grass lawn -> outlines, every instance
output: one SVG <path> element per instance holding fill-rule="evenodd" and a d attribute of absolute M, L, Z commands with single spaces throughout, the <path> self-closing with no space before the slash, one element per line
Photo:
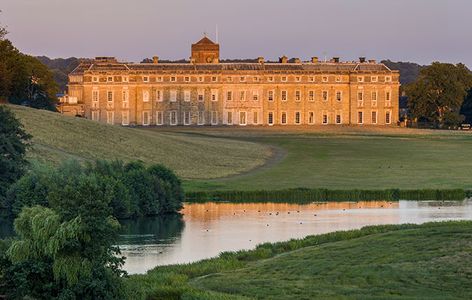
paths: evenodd
<path fill-rule="evenodd" d="M 430 223 L 419 225 L 396 225 L 367 227 L 360 230 L 333 233 L 273 244 L 263 244 L 254 250 L 223 254 L 218 258 L 185 265 L 159 267 L 143 275 L 133 275 L 126 281 L 130 298 L 163 299 L 468 299 L 472 298 L 472 222 L 458 222 Z"/>
<path fill-rule="evenodd" d="M 199 136 L 168 132 L 153 132 L 136 128 L 129 128 L 107 125 L 84 119 L 68 117 L 55 113 L 18 106 L 9 106 L 23 124 L 25 128 L 33 137 L 33 145 L 28 154 L 29 158 L 34 161 L 56 164 L 68 159 L 86 160 L 105 159 L 112 160 L 117 159 L 125 161 L 136 160 L 141 160 L 147 163 L 161 163 L 171 168 L 180 176 L 185 179 L 199 179 L 221 177 L 247 171 L 263 164 L 270 154 L 270 149 L 261 144 L 235 140 Z"/>

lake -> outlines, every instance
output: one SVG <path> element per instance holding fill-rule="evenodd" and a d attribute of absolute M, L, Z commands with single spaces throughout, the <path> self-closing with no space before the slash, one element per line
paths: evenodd
<path fill-rule="evenodd" d="M 180 216 L 157 217 L 123 221 L 123 229 L 119 243 L 123 253 L 127 258 L 125 268 L 130 274 L 143 273 L 155 266 L 180 263 L 186 263 L 216 256 L 223 251 L 230 251 L 253 248 L 259 243 L 281 241 L 340 230 L 356 229 L 368 225 L 411 223 L 422 223 L 432 221 L 455 220 L 472 220 L 472 199 L 462 201 L 410 201 L 388 202 L 381 201 L 316 203 L 304 205 L 276 203 L 233 204 L 223 203 L 185 204 Z"/>

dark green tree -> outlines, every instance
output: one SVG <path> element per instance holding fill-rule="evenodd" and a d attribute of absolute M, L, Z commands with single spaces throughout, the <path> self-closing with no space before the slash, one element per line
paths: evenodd
<path fill-rule="evenodd" d="M 406 92 L 409 98 L 408 104 L 410 111 L 413 117 L 435 123 L 437 127 L 442 127 L 450 125 L 455 125 L 461 122 L 464 118 L 460 114 L 460 110 L 468 91 L 472 86 L 472 75 L 465 65 L 461 64 L 457 65 L 435 62 L 431 65 L 421 70 L 418 79 L 406 88 Z"/>
<path fill-rule="evenodd" d="M 472 89 L 470 89 L 462 105 L 460 113 L 465 116 L 465 122 L 469 123 L 470 125 L 472 122 Z"/>
<path fill-rule="evenodd" d="M 25 157 L 30 135 L 25 132 L 20 122 L 6 106 L 0 104 L 0 203 L 4 203 L 6 194 L 11 185 L 23 175 L 27 162 Z"/>

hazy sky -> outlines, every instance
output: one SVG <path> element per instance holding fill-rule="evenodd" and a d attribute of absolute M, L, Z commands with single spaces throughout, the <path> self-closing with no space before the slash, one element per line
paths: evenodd
<path fill-rule="evenodd" d="M 157 55 L 162 59 L 177 59 L 190 57 L 190 44 L 200 39 L 204 31 L 214 40 L 216 23 L 219 30 L 219 39 L 222 58 L 251 58 L 263 56 L 267 59 L 275 59 L 282 55 L 307 59 L 312 56 L 326 57 L 339 56 L 344 60 L 350 60 L 364 55 L 369 58 L 411 61 L 425 64 L 435 60 L 451 62 L 462 62 L 472 67 L 472 27 L 471 22 L 472 0 L 242 0 L 0 0 L 0 24 L 8 26 L 9 33 L 8 37 L 21 51 L 34 55 L 46 55 L 52 57 L 78 57 L 115 56 L 124 60 L 139 61 L 143 58 Z"/>

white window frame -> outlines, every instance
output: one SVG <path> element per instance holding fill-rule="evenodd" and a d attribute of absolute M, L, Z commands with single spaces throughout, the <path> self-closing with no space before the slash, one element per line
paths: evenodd
<path fill-rule="evenodd" d="M 385 106 L 387 107 L 391 107 L 391 103 L 392 95 L 391 90 L 386 90 L 385 93 Z"/>
<path fill-rule="evenodd" d="M 389 125 L 392 124 L 392 111 L 390 110 L 386 110 L 385 113 L 385 124 Z M 387 114 L 389 115 L 388 122 L 387 121 Z"/>
<path fill-rule="evenodd" d="M 106 112 L 106 116 L 107 118 L 106 123 L 110 125 L 114 125 L 114 111 L 108 111 Z"/>
<path fill-rule="evenodd" d="M 254 111 L 253 114 L 253 118 L 252 122 L 253 121 L 252 123 L 255 125 L 258 125 L 259 123 L 259 115 L 258 111 Z"/>
<path fill-rule="evenodd" d="M 156 99 L 157 102 L 163 102 L 164 97 L 162 96 L 164 95 L 164 91 L 159 89 L 160 90 L 157 90 L 155 91 Z"/>
<path fill-rule="evenodd" d="M 377 107 L 378 99 L 378 91 L 376 90 L 371 92 L 371 106 L 373 107 Z"/>
<path fill-rule="evenodd" d="M 322 111 L 322 124 L 324 125 L 328 125 L 329 123 L 329 115 L 327 111 Z"/>
<path fill-rule="evenodd" d="M 286 90 L 281 90 L 281 101 L 288 101 L 288 91 Z"/>
<path fill-rule="evenodd" d="M 114 92 L 109 90 L 107 90 L 107 107 L 109 108 L 113 108 L 114 106 Z M 110 96 L 111 94 L 111 98 Z"/>
<path fill-rule="evenodd" d="M 363 107 L 364 105 L 364 91 L 362 90 L 358 90 L 357 93 L 357 107 Z"/>
<path fill-rule="evenodd" d="M 301 125 L 302 123 L 302 115 L 301 111 L 295 111 L 294 117 L 294 121 L 295 125 Z M 298 116 L 298 120 L 297 118 Z"/>
<path fill-rule="evenodd" d="M 360 125 L 364 124 L 364 112 L 362 110 L 358 110 L 357 113 L 357 124 L 362 124 Z M 359 117 L 360 116 L 362 117 Z"/>
<path fill-rule="evenodd" d="M 191 125 L 191 112 L 189 111 L 184 111 L 183 114 L 183 124 L 187 126 L 190 125 Z"/>
<path fill-rule="evenodd" d="M 252 93 L 252 97 L 253 95 L 252 100 L 254 101 L 258 101 L 259 99 L 259 92 L 258 90 L 254 90 Z"/>
<path fill-rule="evenodd" d="M 226 92 L 226 101 L 232 101 L 233 99 L 233 91 L 230 91 L 230 90 Z"/>
<path fill-rule="evenodd" d="M 308 122 L 306 122 L 310 125 L 314 125 L 315 123 L 315 112 L 313 111 L 309 111 L 308 114 Z"/>
<path fill-rule="evenodd" d="M 274 113 L 273 111 L 269 111 L 267 117 L 267 123 L 269 126 L 273 126 L 274 124 Z"/>
<path fill-rule="evenodd" d="M 205 111 L 198 111 L 198 116 L 197 125 L 204 125 L 205 123 Z"/>
<path fill-rule="evenodd" d="M 364 76 L 357 76 L 357 82 L 363 83 L 364 81 Z"/>
<path fill-rule="evenodd" d="M 212 89 L 211 92 L 211 101 L 216 102 L 218 101 L 218 90 L 216 89 Z"/>
<path fill-rule="evenodd" d="M 308 93 L 308 100 L 311 102 L 315 101 L 315 90 L 309 90 Z"/>
<path fill-rule="evenodd" d="M 378 111 L 376 110 L 372 110 L 371 113 L 371 124 L 378 124 Z M 375 113 L 375 123 L 373 117 L 374 115 Z"/>
<path fill-rule="evenodd" d="M 122 92 L 122 108 L 127 108 L 125 109 L 129 108 L 129 90 L 127 89 L 123 89 Z"/>
<path fill-rule="evenodd" d="M 287 82 L 288 81 L 288 77 L 286 76 L 282 76 L 281 78 L 281 82 Z"/>
<path fill-rule="evenodd" d="M 302 94 L 301 90 L 295 90 L 295 100 L 296 102 L 300 102 L 302 99 Z"/>
<path fill-rule="evenodd" d="M 142 97 L 143 101 L 144 102 L 149 102 L 150 100 L 150 94 L 148 90 L 143 90 L 143 94 L 142 92 L 143 98 Z"/>
<path fill-rule="evenodd" d="M 231 111 L 227 111 L 226 116 L 226 124 L 229 125 L 233 125 L 233 112 Z"/>
<path fill-rule="evenodd" d="M 178 125 L 178 114 L 176 110 L 173 110 L 169 112 L 169 123 L 171 126 L 175 126 Z"/>
<path fill-rule="evenodd" d="M 329 100 L 329 91 L 327 90 L 323 90 L 322 93 L 322 101 L 324 102 L 328 102 Z"/>
<path fill-rule="evenodd" d="M 164 115 L 163 111 L 156 111 L 156 125 L 160 126 L 164 124 Z"/>
<path fill-rule="evenodd" d="M 200 89 L 198 90 L 197 101 L 202 102 L 206 101 L 205 100 L 205 91 L 202 89 Z"/>
<path fill-rule="evenodd" d="M 149 126 L 151 123 L 151 111 L 145 110 L 147 111 L 142 111 L 142 126 Z M 145 117 L 146 116 L 148 117 Z"/>
<path fill-rule="evenodd" d="M 98 110 L 95 110 L 91 111 L 91 119 L 94 121 L 99 121 L 100 119 L 100 111 Z"/>
<path fill-rule="evenodd" d="M 186 102 L 190 102 L 191 100 L 191 91 L 189 90 L 185 90 L 184 93 L 184 101 Z"/>
<path fill-rule="evenodd" d="M 343 92 L 341 90 L 337 90 L 335 93 L 336 101 L 338 102 L 342 102 L 343 98 Z M 339 94 L 339 98 L 338 96 Z"/>
<path fill-rule="evenodd" d="M 143 76 L 142 79 L 142 81 L 147 83 L 148 81 L 149 83 L 149 76 Z"/>
<path fill-rule="evenodd" d="M 176 102 L 177 100 L 177 90 L 170 90 L 170 98 L 169 96 L 170 100 L 168 101 L 172 102 Z"/>
<path fill-rule="evenodd" d="M 246 126 L 247 124 L 247 112 L 245 111 L 239 111 L 239 125 L 242 126 Z"/>
<path fill-rule="evenodd" d="M 326 83 L 327 82 L 329 81 L 329 77 L 327 76 L 322 76 L 322 82 Z"/>
<path fill-rule="evenodd" d="M 211 111 L 211 125 L 218 125 L 218 112 L 216 111 Z"/>
<path fill-rule="evenodd" d="M 268 93 L 267 98 L 269 102 L 273 102 L 274 100 L 275 91 L 273 90 L 269 90 Z"/>
<path fill-rule="evenodd" d="M 338 125 L 342 124 L 342 111 L 335 111 L 335 124 Z M 339 123 L 338 120 L 338 115 L 339 117 Z"/>
<path fill-rule="evenodd" d="M 378 82 L 378 76 L 372 76 L 371 78 L 371 82 L 375 83 Z"/>
<path fill-rule="evenodd" d="M 282 112 L 281 113 L 280 121 L 281 125 L 287 125 L 288 123 L 288 117 L 287 112 L 284 111 Z"/>
<path fill-rule="evenodd" d="M 121 116 L 122 114 L 121 118 L 122 122 L 121 123 L 122 126 L 128 126 L 129 124 L 129 111 L 125 110 L 127 111 L 122 111 Z"/>

